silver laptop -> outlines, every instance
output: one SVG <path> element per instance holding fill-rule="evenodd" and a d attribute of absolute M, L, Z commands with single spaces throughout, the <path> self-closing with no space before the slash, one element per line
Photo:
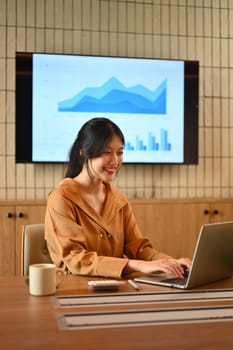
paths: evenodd
<path fill-rule="evenodd" d="M 135 281 L 152 284 L 176 288 L 189 289 L 233 276 L 233 221 L 231 222 L 225 222 L 209 224 L 206 224 L 201 227 L 199 235 L 194 252 L 192 262 L 192 266 L 186 278 L 166 278 L 163 273 L 163 278 L 157 274 L 158 275 L 150 275 L 143 277 L 139 277 L 135 278 Z"/>

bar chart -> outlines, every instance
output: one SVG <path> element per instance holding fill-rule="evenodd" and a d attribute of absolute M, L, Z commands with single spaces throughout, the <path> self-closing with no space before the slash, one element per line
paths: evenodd
<path fill-rule="evenodd" d="M 172 150 L 172 148 L 171 144 L 168 139 L 168 131 L 165 129 L 161 128 L 160 131 L 160 137 L 158 138 L 150 132 L 148 133 L 147 137 L 143 139 L 140 135 L 136 135 L 134 142 L 132 142 L 126 141 L 125 150 L 128 151 L 166 151 L 168 152 Z"/>

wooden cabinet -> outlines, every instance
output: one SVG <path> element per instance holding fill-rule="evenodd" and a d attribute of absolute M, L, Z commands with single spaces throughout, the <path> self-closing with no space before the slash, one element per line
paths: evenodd
<path fill-rule="evenodd" d="M 8 205 L 0 206 L 0 220 L 1 224 L 0 229 L 0 275 L 15 275 L 15 246 L 16 242 L 15 227 L 15 222 L 13 218 L 14 212 L 14 206 Z"/>
<path fill-rule="evenodd" d="M 19 242 L 18 241 L 19 236 L 18 234 L 20 225 L 32 223 L 43 223 L 45 214 L 46 205 L 45 201 L 19 202 L 17 201 L 13 202 L 5 201 L 0 203 L 0 217 L 1 221 L 0 234 L 0 275 L 15 275 L 19 271 L 19 267 L 17 265 L 17 258 Z"/>
<path fill-rule="evenodd" d="M 174 257 L 192 257 L 196 241 L 201 225 L 212 222 L 233 221 L 233 199 L 168 199 L 131 199 L 132 206 L 134 210 L 137 221 L 143 234 L 149 237 L 154 247 Z M 46 201 L 0 201 L 0 218 L 1 222 L 0 233 L 0 275 L 13 275 L 19 272 L 17 261 L 19 241 L 19 228 L 21 224 L 38 223 L 43 223 L 46 209 Z"/>
<path fill-rule="evenodd" d="M 215 201 L 211 201 L 209 207 L 209 214 L 208 212 L 210 222 L 218 222 L 229 221 L 233 221 L 233 200 L 217 200 Z"/>
<path fill-rule="evenodd" d="M 192 258 L 195 245 L 201 226 L 208 223 L 226 221 L 233 221 L 233 200 L 229 199 L 213 200 L 198 200 L 193 199 L 169 200 L 135 200 L 137 199 L 131 201 L 139 226 L 144 234 L 149 237 L 154 247 L 176 258 L 183 257 L 188 257 Z"/>

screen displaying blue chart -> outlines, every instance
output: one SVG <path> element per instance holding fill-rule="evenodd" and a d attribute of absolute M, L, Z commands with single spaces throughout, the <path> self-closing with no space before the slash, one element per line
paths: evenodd
<path fill-rule="evenodd" d="M 128 151 L 171 151 L 171 143 L 168 142 L 168 131 L 164 129 L 160 129 L 160 140 L 158 143 L 155 136 L 153 136 L 151 132 L 148 133 L 147 142 L 144 142 L 142 138 L 140 138 L 140 135 L 136 135 L 135 138 L 135 143 L 134 145 L 127 141 L 125 146 L 125 150 Z"/>
<path fill-rule="evenodd" d="M 105 117 L 114 121 L 122 130 L 125 137 L 124 162 L 129 163 L 182 163 L 183 159 L 184 125 L 184 61 L 110 57 L 41 54 L 33 54 L 33 161 L 47 160 L 57 162 L 63 162 L 67 160 L 69 149 L 82 125 L 88 120 L 94 117 Z"/>

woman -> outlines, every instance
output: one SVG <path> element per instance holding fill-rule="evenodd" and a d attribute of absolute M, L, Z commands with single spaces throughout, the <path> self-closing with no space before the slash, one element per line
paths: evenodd
<path fill-rule="evenodd" d="M 142 273 L 163 272 L 182 278 L 184 271 L 184 267 L 190 268 L 191 263 L 189 259 L 182 258 L 177 260 L 152 248 L 149 240 L 142 235 L 137 224 L 128 198 L 118 189 L 111 184 L 123 161 L 124 137 L 118 126 L 108 119 L 104 118 L 93 118 L 83 125 L 71 149 L 66 176 L 54 190 L 49 194 L 45 222 L 45 236 L 50 254 L 52 259 L 57 266 L 63 266 L 71 273 L 76 274 L 120 278 L 127 274 L 137 271 Z"/>

